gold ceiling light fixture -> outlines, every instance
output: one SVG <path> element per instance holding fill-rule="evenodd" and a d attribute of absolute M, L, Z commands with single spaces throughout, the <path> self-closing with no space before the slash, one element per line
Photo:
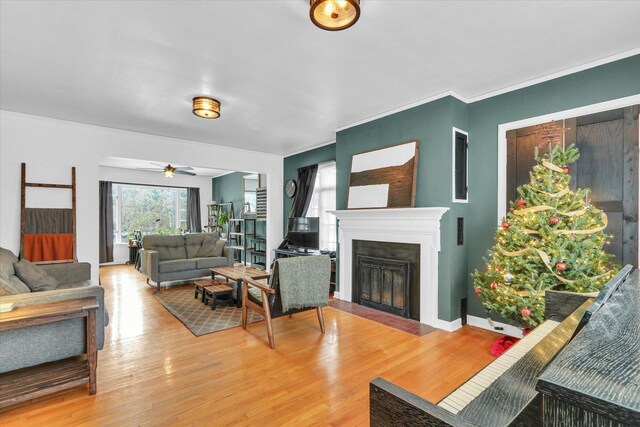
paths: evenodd
<path fill-rule="evenodd" d="M 168 178 L 173 178 L 175 174 L 175 168 L 173 167 L 169 164 L 164 168 L 163 175 Z"/>
<path fill-rule="evenodd" d="M 215 119 L 220 117 L 220 102 L 214 98 L 206 97 L 195 97 L 193 99 L 192 112 L 197 116 L 202 118 L 211 119 Z"/>
<path fill-rule="evenodd" d="M 319 28 L 329 31 L 339 31 L 350 27 L 358 21 L 360 14 L 360 0 L 310 0 L 310 11 L 309 13 L 311 21 Z"/>

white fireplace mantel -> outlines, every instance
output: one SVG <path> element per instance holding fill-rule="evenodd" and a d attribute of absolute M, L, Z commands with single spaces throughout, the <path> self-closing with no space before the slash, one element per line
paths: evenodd
<path fill-rule="evenodd" d="M 440 218 L 450 209 L 442 207 L 424 208 L 361 209 L 329 211 L 338 218 L 339 242 L 340 246 L 339 265 L 339 281 L 340 291 L 333 296 L 344 301 L 352 301 L 352 275 L 353 267 L 352 244 L 353 240 L 357 240 L 408 243 L 420 245 L 420 323 L 438 327 L 443 323 L 438 321 L 438 253 L 440 249 Z"/>

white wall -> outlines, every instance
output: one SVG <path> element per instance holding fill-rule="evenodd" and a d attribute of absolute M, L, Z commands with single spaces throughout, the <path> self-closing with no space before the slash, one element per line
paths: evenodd
<path fill-rule="evenodd" d="M 204 176 L 192 176 L 176 174 L 173 178 L 165 178 L 162 173 L 101 166 L 99 168 L 99 180 L 118 182 L 164 186 L 195 187 L 200 188 L 202 226 L 207 225 L 207 203 L 210 202 L 212 190 L 212 178 Z M 126 263 L 129 259 L 128 243 L 114 244 L 114 263 Z"/>
<path fill-rule="evenodd" d="M 70 183 L 70 167 L 76 166 L 77 176 L 77 247 L 79 260 L 92 263 L 92 280 L 98 281 L 98 183 L 100 179 L 100 158 L 116 157 L 146 160 L 151 158 L 172 159 L 175 163 L 207 168 L 250 171 L 268 174 L 267 182 L 268 202 L 268 218 L 275 219 L 268 222 L 267 233 L 268 248 L 276 248 L 283 236 L 282 217 L 283 160 L 281 156 L 152 135 L 95 126 L 0 110 L 0 246 L 18 253 L 20 238 L 19 232 L 20 216 L 20 162 L 27 162 L 27 181 Z M 28 189 L 27 200 L 32 207 L 70 207 L 59 194 L 41 189 Z M 201 194 L 203 204 L 208 200 Z"/>

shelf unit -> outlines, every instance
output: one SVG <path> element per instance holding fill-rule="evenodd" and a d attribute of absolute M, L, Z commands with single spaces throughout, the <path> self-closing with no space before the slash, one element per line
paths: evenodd
<path fill-rule="evenodd" d="M 266 269 L 266 239 L 257 235 L 253 237 L 253 244 L 254 248 L 250 251 L 251 261 L 250 261 L 252 266 L 257 268 Z"/>
<path fill-rule="evenodd" d="M 226 203 L 215 203 L 207 205 L 208 211 L 207 215 L 208 225 L 204 227 L 209 232 L 215 232 L 217 229 L 221 232 L 228 232 L 230 227 L 230 223 L 226 223 L 226 231 L 224 227 L 220 229 L 218 226 L 218 217 L 221 212 L 226 211 L 229 215 L 233 208 L 233 202 L 228 202 Z"/>
<path fill-rule="evenodd" d="M 252 245 L 255 236 L 256 224 L 256 219 L 252 218 L 231 218 L 229 221 L 229 245 L 228 247 L 234 250 L 234 257 L 237 262 L 241 262 L 245 265 L 247 265 L 249 252 L 255 249 Z"/>

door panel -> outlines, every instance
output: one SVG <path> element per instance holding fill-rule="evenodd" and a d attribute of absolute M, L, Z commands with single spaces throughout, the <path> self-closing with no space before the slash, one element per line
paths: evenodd
<path fill-rule="evenodd" d="M 627 264 L 638 265 L 638 105 L 565 120 L 565 127 L 569 128 L 565 134 L 565 145 L 576 143 L 580 151 L 580 159 L 572 165 L 572 176 L 571 189 L 582 188 L 591 188 L 590 198 L 592 204 L 606 212 L 610 223 L 605 232 L 613 237 L 610 244 L 605 246 L 605 250 L 615 256 L 614 261 L 623 265 Z M 529 172 L 535 163 L 533 156 L 534 147 L 538 146 L 541 153 L 547 150 L 546 145 L 536 132 L 536 126 L 507 131 L 507 201 L 515 200 L 517 196 L 516 187 L 529 181 Z"/>

